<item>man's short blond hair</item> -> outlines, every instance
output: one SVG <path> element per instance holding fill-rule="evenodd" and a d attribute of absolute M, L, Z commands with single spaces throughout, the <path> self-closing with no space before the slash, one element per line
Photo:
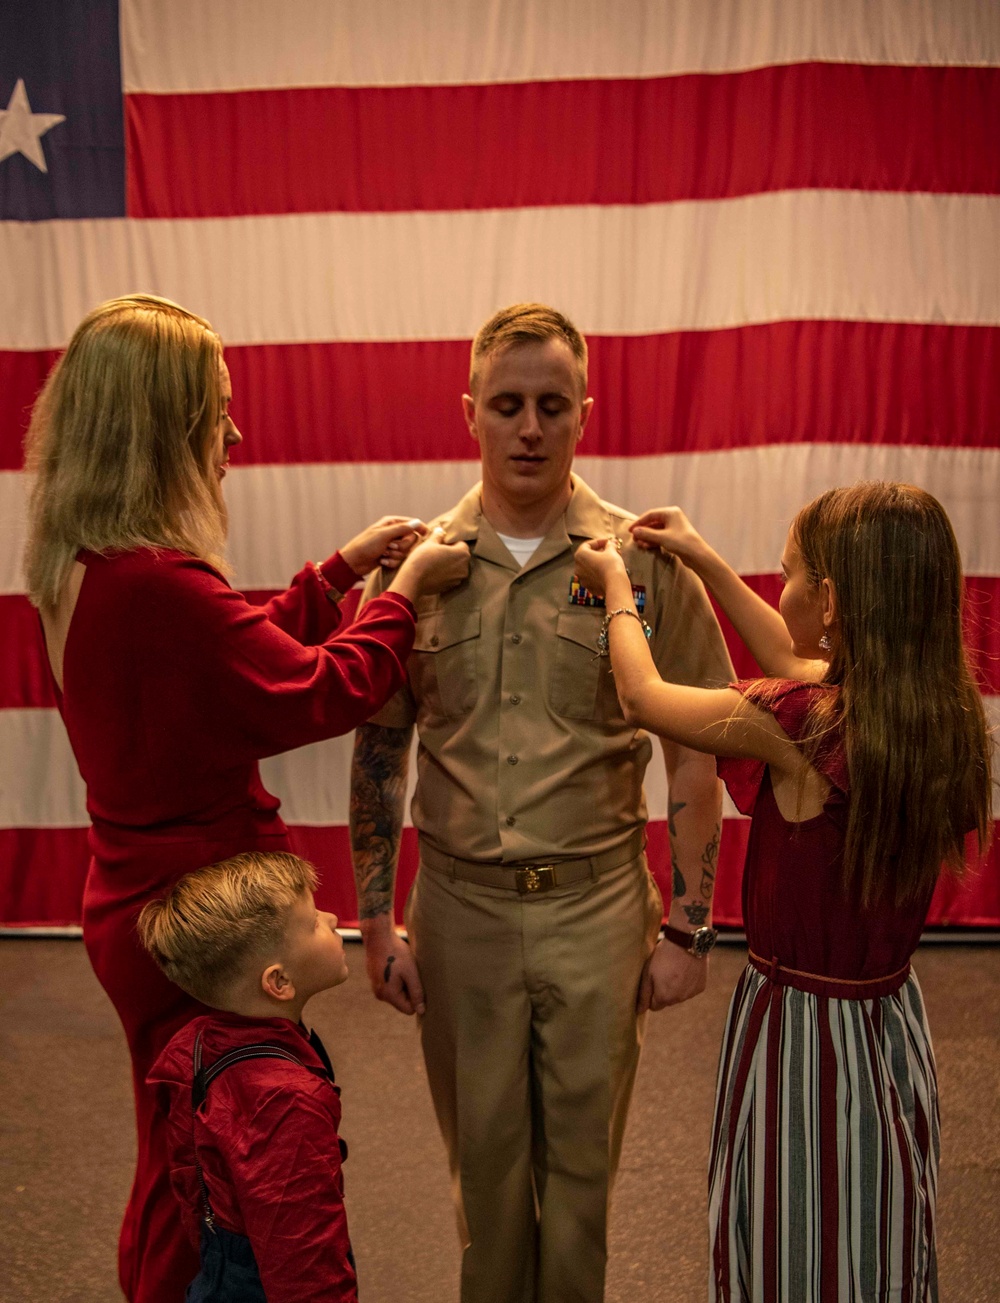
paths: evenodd
<path fill-rule="evenodd" d="M 588 351 L 585 339 L 572 322 L 560 312 L 544 304 L 530 302 L 514 304 L 498 311 L 480 329 L 473 340 L 470 366 L 469 393 L 475 396 L 483 361 L 489 355 L 510 347 L 558 339 L 567 344 L 576 360 L 581 380 L 582 395 L 586 394 L 587 382 Z"/>
<path fill-rule="evenodd" d="M 184 875 L 163 898 L 147 903 L 136 922 L 140 940 L 170 980 L 203 1003 L 214 1005 L 246 972 L 251 960 L 263 958 L 282 939 L 289 911 L 306 890 L 316 890 L 317 876 L 313 865 L 291 854 L 276 852 L 247 852 Z"/>

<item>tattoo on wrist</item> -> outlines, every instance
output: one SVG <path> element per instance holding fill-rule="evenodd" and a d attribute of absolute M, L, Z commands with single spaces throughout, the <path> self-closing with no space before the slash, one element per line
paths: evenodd
<path fill-rule="evenodd" d="M 692 927 L 702 927 L 705 923 L 709 912 L 709 908 L 706 904 L 698 903 L 683 906 L 683 911 Z"/>
<path fill-rule="evenodd" d="M 714 889 L 714 884 L 717 868 L 720 844 L 721 828 L 717 827 L 712 839 L 707 845 L 701 857 L 702 873 L 700 884 L 700 893 L 704 900 L 711 901 Z"/>
<path fill-rule="evenodd" d="M 358 899 L 359 919 L 367 919 L 392 912 L 395 873 L 401 839 L 408 755 L 412 729 L 365 725 L 358 729 L 352 768 L 352 787 L 350 805 L 350 830 Z"/>

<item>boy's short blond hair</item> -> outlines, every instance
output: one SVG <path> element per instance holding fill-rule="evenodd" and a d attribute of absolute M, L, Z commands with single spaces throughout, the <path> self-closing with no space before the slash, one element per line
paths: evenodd
<path fill-rule="evenodd" d="M 581 383 L 582 394 L 586 395 L 588 356 L 587 344 L 581 333 L 567 317 L 555 309 L 541 303 L 527 302 L 512 305 L 498 311 L 481 327 L 473 340 L 470 365 L 469 393 L 475 396 L 483 360 L 494 353 L 510 347 L 544 342 L 550 339 L 559 339 L 569 347 L 576 361 Z"/>
<path fill-rule="evenodd" d="M 247 852 L 184 875 L 163 898 L 149 902 L 139 915 L 137 926 L 140 940 L 170 980 L 203 1003 L 214 1005 L 245 973 L 250 961 L 261 958 L 281 940 L 289 911 L 306 890 L 315 890 L 318 880 L 314 866 L 292 854 L 276 852 Z"/>

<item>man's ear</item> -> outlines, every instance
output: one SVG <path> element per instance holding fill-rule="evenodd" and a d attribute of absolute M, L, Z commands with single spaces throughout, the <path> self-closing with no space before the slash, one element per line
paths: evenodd
<path fill-rule="evenodd" d="M 581 439 L 593 408 L 594 402 L 594 397 L 588 397 L 583 401 L 581 409 L 580 429 L 577 438 L 577 442 Z"/>
<path fill-rule="evenodd" d="M 288 1001 L 295 998 L 295 988 L 290 978 L 280 964 L 276 963 L 266 967 L 261 977 L 261 989 L 268 997 L 281 1001 Z"/>
<path fill-rule="evenodd" d="M 479 442 L 475 411 L 475 400 L 470 394 L 462 394 L 462 401 L 463 414 L 471 437 L 478 443 Z"/>

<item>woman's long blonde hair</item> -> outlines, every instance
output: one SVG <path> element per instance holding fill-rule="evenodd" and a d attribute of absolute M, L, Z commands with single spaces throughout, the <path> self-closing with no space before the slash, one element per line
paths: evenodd
<path fill-rule="evenodd" d="M 136 294 L 104 302 L 83 320 L 46 383 L 34 407 L 26 442 L 26 467 L 36 476 L 31 498 L 25 564 L 29 597 L 38 608 L 53 609 L 79 549 L 101 552 L 150 546 L 175 548 L 220 565 L 227 524 L 219 480 L 209 464 L 221 409 L 221 341 L 208 322 L 170 301 L 150 295 Z"/>
<path fill-rule="evenodd" d="M 827 680 L 841 689 L 817 701 L 810 719 L 814 750 L 837 724 L 841 727 L 851 787 L 845 854 L 847 882 L 867 904 L 886 897 L 898 904 L 930 894 L 943 864 L 957 874 L 963 872 L 966 834 L 976 831 L 981 852 L 987 846 L 991 825 L 991 748 L 981 695 L 969 667 L 962 632 L 963 586 L 959 550 L 948 516 L 934 497 L 920 488 L 897 483 L 869 482 L 828 491 L 799 511 L 792 532 L 813 585 L 828 577 L 834 588 L 837 619 Z"/>

